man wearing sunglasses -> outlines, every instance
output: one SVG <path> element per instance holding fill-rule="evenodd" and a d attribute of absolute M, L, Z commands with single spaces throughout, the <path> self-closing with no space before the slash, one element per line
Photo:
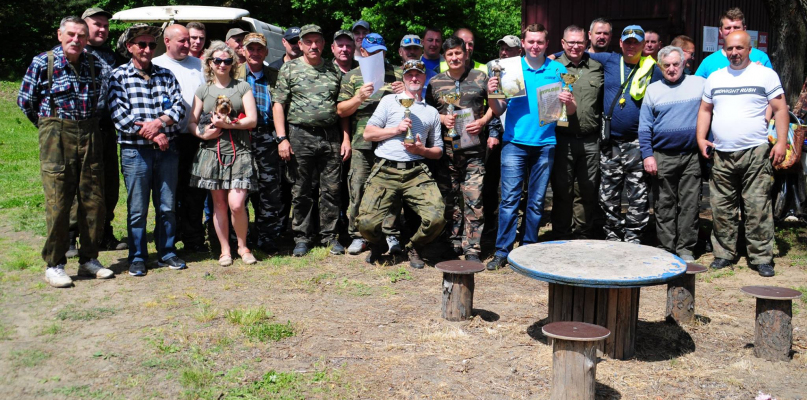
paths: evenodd
<path fill-rule="evenodd" d="M 320 241 L 330 247 L 331 254 L 344 254 L 344 247 L 338 242 L 337 229 L 340 207 L 340 188 L 342 161 L 350 156 L 350 138 L 339 131 L 337 124 L 338 117 L 336 103 L 341 82 L 341 75 L 334 63 L 325 61 L 322 57 L 325 41 L 321 28 L 316 25 L 304 25 L 300 32 L 300 46 L 304 56 L 286 63 L 280 68 L 276 85 L 272 92 L 274 126 L 277 134 L 279 156 L 289 163 L 289 173 L 293 178 L 292 198 L 293 212 L 292 229 L 295 235 L 294 257 L 307 254 L 315 237 L 315 223 L 312 219 L 314 203 L 313 180 L 319 178 L 319 215 Z"/>
<path fill-rule="evenodd" d="M 302 54 L 299 44 L 299 39 L 300 27 L 291 27 L 286 30 L 282 39 L 281 40 L 285 50 L 284 56 L 268 65 L 278 71 L 282 65 L 287 62 L 300 57 Z"/>
<path fill-rule="evenodd" d="M 152 59 L 157 46 L 156 39 L 162 33 L 160 28 L 144 24 L 134 24 L 119 37 L 118 46 L 131 61 L 113 70 L 110 79 L 109 103 L 113 121 L 118 132 L 118 142 L 121 150 L 121 166 L 127 191 L 129 255 L 129 274 L 133 276 L 145 276 L 148 256 L 146 226 L 150 198 L 154 197 L 155 221 L 154 238 L 158 254 L 158 265 L 176 269 L 185 269 L 185 262 L 176 255 L 175 241 L 176 233 L 175 194 L 177 189 L 179 156 L 174 139 L 181 129 L 180 122 L 184 119 L 186 111 L 180 85 L 171 71 L 153 64 Z"/>

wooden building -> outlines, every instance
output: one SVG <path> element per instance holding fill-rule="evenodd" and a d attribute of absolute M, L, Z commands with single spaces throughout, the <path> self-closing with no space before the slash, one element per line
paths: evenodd
<path fill-rule="evenodd" d="M 662 42 L 667 46 L 676 35 L 684 34 L 694 39 L 696 46 L 696 62 L 702 60 L 708 53 L 703 53 L 703 26 L 718 26 L 719 18 L 728 8 L 739 7 L 745 14 L 747 29 L 768 33 L 768 40 L 772 39 L 773 33 L 768 20 L 767 11 L 761 0 L 626 0 L 522 0 L 522 26 L 534 23 L 541 23 L 548 28 L 550 45 L 547 52 L 556 52 L 562 50 L 560 42 L 564 28 L 572 24 L 580 26 L 587 31 L 592 20 L 601 17 L 611 21 L 613 28 L 611 51 L 618 51 L 620 33 L 625 26 L 637 24 L 647 29 L 659 32 Z"/>

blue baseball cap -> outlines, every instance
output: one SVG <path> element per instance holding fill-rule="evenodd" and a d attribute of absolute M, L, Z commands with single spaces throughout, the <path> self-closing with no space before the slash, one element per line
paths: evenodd
<path fill-rule="evenodd" d="M 387 51 L 383 37 L 377 33 L 369 33 L 362 41 L 362 46 L 368 53 L 372 53 L 378 50 L 382 50 Z"/>
<path fill-rule="evenodd" d="M 638 25 L 631 25 L 624 28 L 621 35 L 621 39 L 623 42 L 629 38 L 633 38 L 640 42 L 644 41 L 644 37 L 645 33 L 642 27 Z"/>

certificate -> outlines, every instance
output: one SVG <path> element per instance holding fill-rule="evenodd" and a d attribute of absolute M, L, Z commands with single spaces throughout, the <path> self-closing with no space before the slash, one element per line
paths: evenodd
<path fill-rule="evenodd" d="M 561 114 L 561 104 L 558 97 L 561 91 L 561 83 L 559 82 L 558 82 L 542 86 L 537 89 L 537 94 L 539 113 L 539 123 L 541 127 L 557 121 Z"/>
<path fill-rule="evenodd" d="M 455 150 L 476 146 L 480 144 L 480 140 L 479 135 L 472 135 L 467 132 L 467 125 L 473 122 L 475 119 L 471 108 L 463 108 L 453 111 L 456 116 L 455 121 L 455 129 L 459 136 L 458 140 L 454 140 L 452 146 Z"/>

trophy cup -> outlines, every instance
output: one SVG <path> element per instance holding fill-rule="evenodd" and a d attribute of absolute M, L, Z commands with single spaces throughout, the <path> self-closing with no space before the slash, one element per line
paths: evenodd
<path fill-rule="evenodd" d="M 506 97 L 501 89 L 501 78 L 502 72 L 506 69 L 499 64 L 499 59 L 496 59 L 494 64 L 490 68 L 490 72 L 489 70 L 490 75 L 499 79 L 499 84 L 497 88 L 494 92 L 489 93 L 488 98 L 491 99 L 505 99 Z"/>
<path fill-rule="evenodd" d="M 571 87 L 579 78 L 580 76 L 575 74 L 565 73 L 561 73 L 560 76 L 563 82 L 561 90 L 567 92 L 571 92 L 572 88 Z M 566 108 L 566 104 L 561 104 L 561 114 L 557 122 L 557 126 L 564 127 L 568 127 L 569 125 L 567 113 Z"/>
<path fill-rule="evenodd" d="M 456 92 L 450 92 L 442 95 L 443 101 L 448 104 L 447 115 L 453 115 L 455 108 L 458 104 L 460 99 L 460 93 Z M 447 135 L 448 140 L 453 140 L 459 137 L 454 128 L 451 128 Z"/>
<path fill-rule="evenodd" d="M 405 119 L 410 118 L 410 112 L 409 108 L 415 103 L 415 99 L 410 97 L 399 97 L 397 100 L 401 106 L 405 107 L 405 111 L 404 116 Z M 406 135 L 404 139 L 404 143 L 409 144 L 415 144 L 415 139 L 410 126 L 407 130 Z"/>

